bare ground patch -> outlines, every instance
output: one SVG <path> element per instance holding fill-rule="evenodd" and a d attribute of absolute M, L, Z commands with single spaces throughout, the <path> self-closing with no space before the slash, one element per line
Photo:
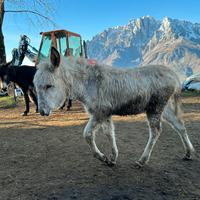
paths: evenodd
<path fill-rule="evenodd" d="M 196 200 L 200 199 L 200 161 L 195 157 L 193 161 L 187 162 L 181 160 L 184 153 L 182 145 L 179 137 L 173 129 L 166 124 L 163 124 L 163 132 L 155 148 L 150 161 L 147 166 L 139 170 L 134 167 L 134 163 L 140 156 L 144 148 L 148 138 L 148 129 L 144 115 L 121 117 L 114 116 L 116 130 L 117 142 L 119 149 L 119 156 L 117 166 L 110 168 L 93 158 L 87 145 L 82 136 L 83 129 L 88 119 L 88 115 L 84 113 L 83 109 L 80 104 L 75 103 L 71 111 L 58 111 L 47 117 L 42 117 L 32 111 L 28 117 L 23 117 L 19 114 L 23 112 L 24 106 L 20 104 L 17 108 L 4 109 L 0 109 L 0 199 L 3 200 L 69 200 L 73 199 L 88 200 L 178 200 Z M 200 155 L 200 135 L 199 131 L 200 127 L 200 97 L 188 97 L 183 99 L 185 113 L 186 127 L 196 150 Z M 110 149 L 105 136 L 101 137 L 97 136 L 98 144 L 101 149 L 108 153 Z"/>

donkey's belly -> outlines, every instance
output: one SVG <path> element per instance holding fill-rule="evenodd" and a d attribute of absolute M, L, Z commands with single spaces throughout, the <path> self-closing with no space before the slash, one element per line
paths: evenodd
<path fill-rule="evenodd" d="M 144 102 L 142 99 L 143 98 L 138 97 L 137 99 L 131 100 L 125 103 L 120 105 L 120 106 L 115 107 L 112 111 L 112 115 L 128 115 L 137 114 L 141 113 L 145 111 L 145 107 Z"/>

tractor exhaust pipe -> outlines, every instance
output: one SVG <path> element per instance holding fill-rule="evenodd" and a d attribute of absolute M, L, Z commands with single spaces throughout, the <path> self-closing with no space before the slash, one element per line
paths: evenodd
<path fill-rule="evenodd" d="M 87 45 L 84 39 L 83 41 L 83 45 L 84 53 L 86 60 L 88 58 L 87 51 Z"/>

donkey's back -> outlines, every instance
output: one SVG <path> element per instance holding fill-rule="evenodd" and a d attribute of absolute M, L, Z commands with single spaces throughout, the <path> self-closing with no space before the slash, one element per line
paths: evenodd
<path fill-rule="evenodd" d="M 15 82 L 16 83 L 21 87 L 25 88 L 34 87 L 33 82 L 34 76 L 36 72 L 36 67 L 32 66 L 23 65 L 21 66 L 11 66 L 8 71 L 8 75 L 11 81 Z"/>

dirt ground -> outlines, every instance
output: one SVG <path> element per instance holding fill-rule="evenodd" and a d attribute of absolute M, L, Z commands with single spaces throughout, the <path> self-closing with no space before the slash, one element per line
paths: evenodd
<path fill-rule="evenodd" d="M 135 161 L 139 158 L 144 148 L 148 138 L 148 129 L 144 115 L 131 116 L 125 117 L 114 117 L 119 155 L 117 166 L 111 168 L 106 166 L 99 161 L 93 158 L 87 145 L 82 136 L 83 129 L 88 119 L 88 115 L 84 113 L 83 109 L 80 104 L 75 103 L 71 111 L 58 111 L 47 117 L 42 117 L 35 113 L 33 107 L 29 116 L 25 117 L 21 116 L 24 106 L 20 104 L 18 107 L 9 109 L 0 109 L 0 200 L 72 200 L 76 199 L 81 200 L 200 200 L 200 159 L 195 157 L 193 161 L 183 161 L 182 157 L 184 154 L 183 147 L 179 138 L 173 129 L 166 124 L 163 124 L 163 132 L 158 142 L 155 147 L 150 161 L 148 165 L 141 169 L 136 169 L 134 166 Z M 186 97 L 184 101 L 185 119 L 187 130 L 197 152 L 200 154 L 200 97 Z M 108 153 L 110 151 L 106 136 L 97 136 L 97 142 L 99 146 L 104 152 Z"/>

